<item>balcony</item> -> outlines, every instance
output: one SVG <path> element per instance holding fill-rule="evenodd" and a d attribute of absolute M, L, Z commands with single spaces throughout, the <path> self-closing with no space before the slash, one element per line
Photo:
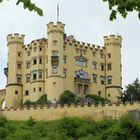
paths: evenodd
<path fill-rule="evenodd" d="M 78 83 L 87 84 L 87 85 L 91 84 L 90 79 L 86 79 L 77 77 L 74 77 L 74 82 Z"/>
<path fill-rule="evenodd" d="M 59 61 L 59 56 L 51 56 L 51 61 L 54 65 L 55 62 L 56 65 Z"/>
<path fill-rule="evenodd" d="M 4 68 L 4 73 L 8 78 L 8 68 Z"/>

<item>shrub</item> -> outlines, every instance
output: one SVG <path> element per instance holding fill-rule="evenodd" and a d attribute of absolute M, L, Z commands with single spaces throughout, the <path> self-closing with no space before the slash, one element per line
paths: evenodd
<path fill-rule="evenodd" d="M 60 122 L 58 126 L 58 128 L 61 134 L 65 134 L 63 135 L 68 136 L 75 137 L 76 135 L 76 130 L 81 123 L 81 120 L 77 118 L 62 118 L 64 119 L 60 120 Z"/>
<path fill-rule="evenodd" d="M 0 127 L 4 127 L 6 122 L 7 122 L 6 118 L 4 117 L 0 117 Z"/>
<path fill-rule="evenodd" d="M 95 95 L 86 95 L 86 98 L 90 98 L 94 100 L 93 101 L 96 103 L 102 102 L 103 103 L 108 102 L 110 101 L 102 97 Z"/>
<path fill-rule="evenodd" d="M 46 95 L 42 95 L 36 102 L 36 104 L 41 105 L 47 104 L 47 95 L 45 94 Z"/>
<path fill-rule="evenodd" d="M 59 102 L 62 104 L 69 104 L 78 102 L 78 97 L 77 99 L 76 95 L 74 95 L 71 91 L 67 90 L 68 91 L 63 91 L 65 92 L 61 94 Z"/>
<path fill-rule="evenodd" d="M 33 125 L 34 127 L 35 122 L 31 116 L 27 122 L 28 126 L 32 127 Z"/>

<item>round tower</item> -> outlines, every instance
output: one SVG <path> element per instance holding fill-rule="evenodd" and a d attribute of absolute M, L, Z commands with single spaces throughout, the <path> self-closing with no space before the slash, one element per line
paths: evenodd
<path fill-rule="evenodd" d="M 104 37 L 104 44 L 106 51 L 106 55 L 105 59 L 106 63 L 106 73 L 105 71 L 106 79 L 106 87 L 105 97 L 113 102 L 117 102 L 119 97 L 122 90 L 122 75 L 121 54 L 122 38 L 121 36 L 110 35 L 109 37 L 107 36 Z"/>
<path fill-rule="evenodd" d="M 24 35 L 14 34 L 15 35 L 9 34 L 7 37 L 8 55 L 8 61 L 7 65 L 8 69 L 8 77 L 7 81 L 6 96 L 6 107 L 13 107 L 21 105 L 22 101 L 22 56 L 22 47 L 24 43 Z"/>
<path fill-rule="evenodd" d="M 47 87 L 47 94 L 48 100 L 53 101 L 55 101 L 59 99 L 61 93 L 63 93 L 63 54 L 64 36 L 64 24 L 60 22 L 57 22 L 56 26 L 53 22 L 51 22 L 47 25 L 48 41 L 48 70 Z"/>

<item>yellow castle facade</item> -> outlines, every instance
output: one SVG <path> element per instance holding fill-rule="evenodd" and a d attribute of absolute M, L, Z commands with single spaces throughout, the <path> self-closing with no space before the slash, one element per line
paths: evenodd
<path fill-rule="evenodd" d="M 5 73 L 7 77 L 6 96 L 6 106 L 8 107 L 19 106 L 25 102 L 26 100 L 35 101 L 40 97 L 45 94 L 46 94 L 49 101 L 54 102 L 58 100 L 60 96 L 64 91 L 69 90 L 78 96 L 83 97 L 89 94 L 97 95 L 110 100 L 114 102 L 118 101 L 118 97 L 122 89 L 121 55 L 121 51 L 122 37 L 118 35 L 117 36 L 113 35 L 107 36 L 104 37 L 104 45 L 103 47 L 77 41 L 73 35 L 67 36 L 65 32 L 65 25 L 60 22 L 55 23 L 51 22 L 47 26 L 47 38 L 43 38 L 32 41 L 29 45 L 24 45 L 24 35 L 14 34 L 10 34 L 7 36 L 8 56 L 8 61 L 7 68 L 5 68 Z"/>

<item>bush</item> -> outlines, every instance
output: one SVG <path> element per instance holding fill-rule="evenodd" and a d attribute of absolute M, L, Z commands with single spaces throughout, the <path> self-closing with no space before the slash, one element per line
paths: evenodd
<path fill-rule="evenodd" d="M 42 95 L 36 102 L 36 104 L 41 105 L 47 104 L 47 95 L 45 94 L 46 95 Z"/>
<path fill-rule="evenodd" d="M 28 126 L 32 127 L 33 125 L 34 127 L 35 122 L 31 116 L 27 122 Z"/>
<path fill-rule="evenodd" d="M 1 140 L 8 136 L 9 132 L 8 129 L 0 127 L 0 140 Z"/>
<path fill-rule="evenodd" d="M 77 118 L 62 118 L 64 119 L 60 120 L 60 122 L 58 126 L 58 128 L 60 131 L 60 133 L 66 136 L 76 137 L 76 130 L 78 127 L 79 125 L 80 127 L 81 121 L 81 120 Z"/>
<path fill-rule="evenodd" d="M 5 117 L 0 117 L 0 127 L 4 127 L 7 121 Z"/>
<path fill-rule="evenodd" d="M 31 102 L 30 100 L 26 100 L 24 104 L 25 105 L 29 106 L 32 105 L 42 105 L 47 104 L 47 95 L 43 95 L 35 102 Z"/>
<path fill-rule="evenodd" d="M 93 101 L 96 103 L 101 103 L 99 102 L 103 103 L 108 102 L 110 101 L 102 97 L 95 95 L 86 95 L 86 98 L 90 98 L 94 100 Z"/>
<path fill-rule="evenodd" d="M 65 92 L 61 94 L 59 102 L 62 104 L 68 104 L 75 103 L 79 102 L 80 99 L 70 91 L 68 89 L 67 91 L 63 91 Z"/>

